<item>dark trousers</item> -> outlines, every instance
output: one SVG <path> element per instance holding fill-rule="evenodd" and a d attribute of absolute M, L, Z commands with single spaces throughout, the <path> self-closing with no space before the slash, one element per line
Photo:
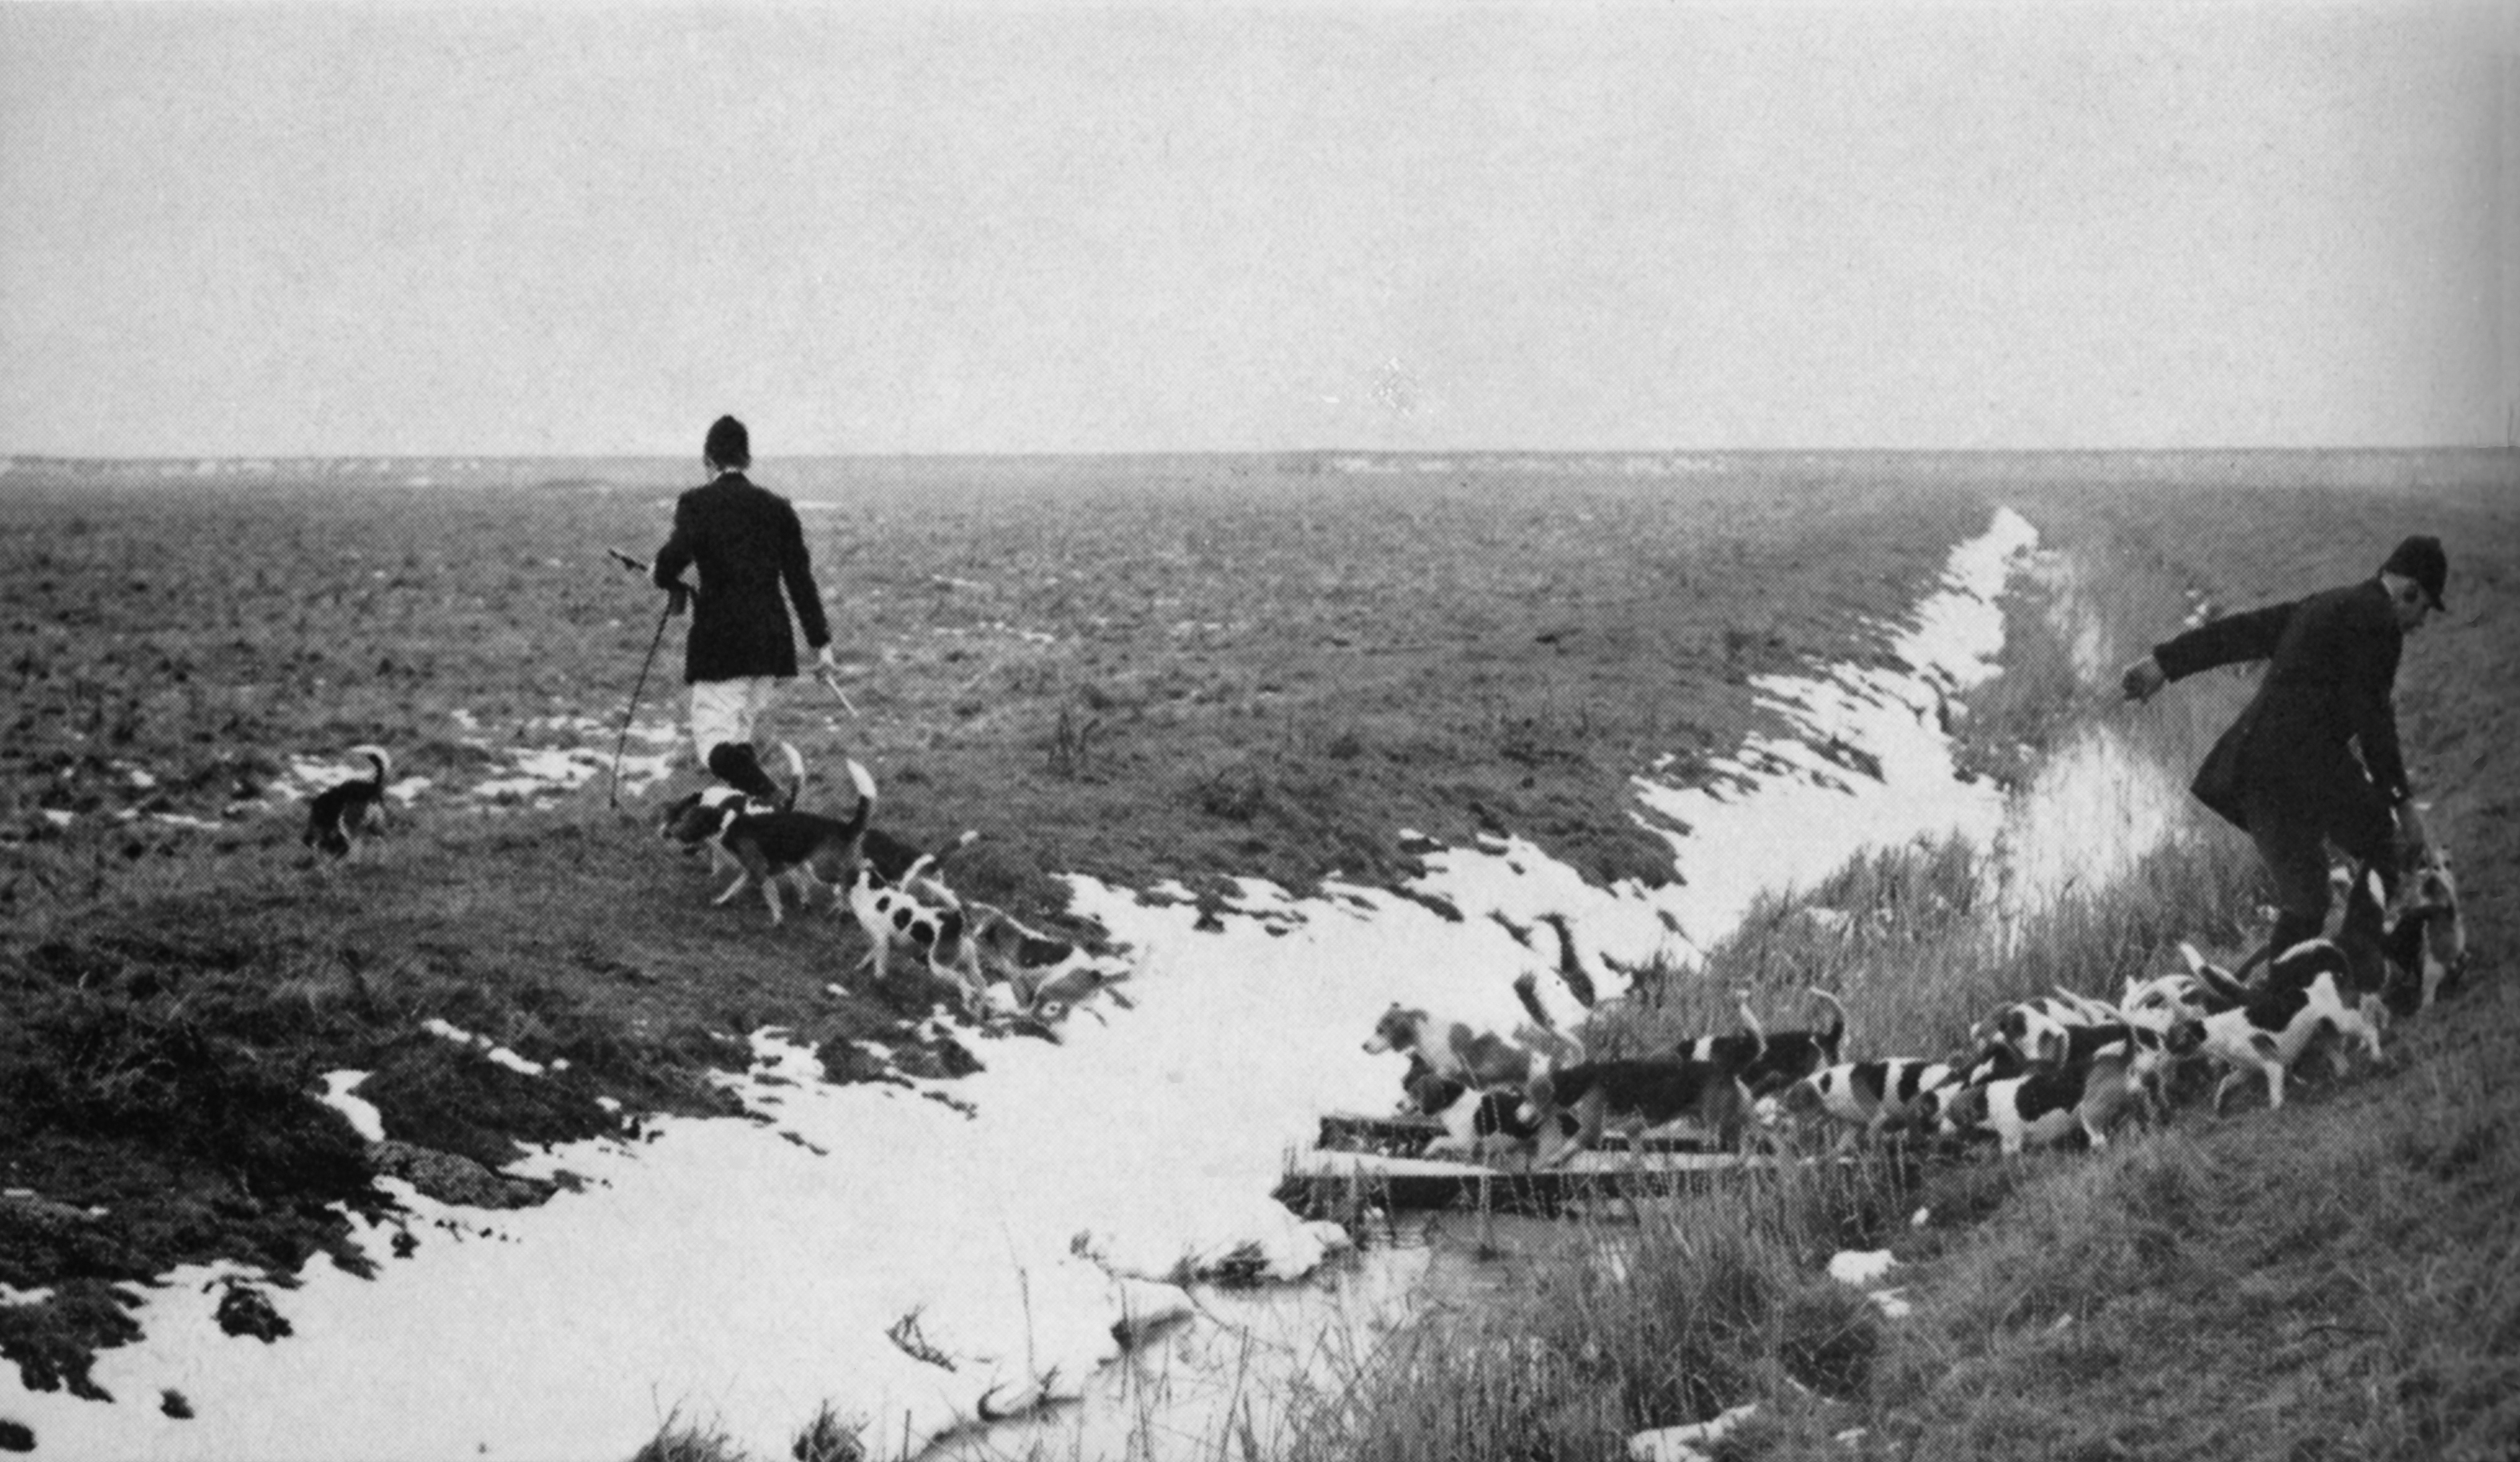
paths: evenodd
<path fill-rule="evenodd" d="M 2252 790 L 2243 794 L 2243 810 L 2252 840 L 2273 882 L 2278 915 L 2267 952 L 2278 955 L 2295 944 L 2322 936 L 2331 900 L 2328 848 L 2331 841 L 2348 857 L 2379 872 L 2388 895 L 2394 897 L 2398 879 L 2396 851 L 2389 816 L 2353 819 L 2350 826 L 2338 827 L 2297 799 Z"/>

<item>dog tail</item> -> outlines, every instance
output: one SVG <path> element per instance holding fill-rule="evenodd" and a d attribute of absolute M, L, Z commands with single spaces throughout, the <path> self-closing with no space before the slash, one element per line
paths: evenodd
<path fill-rule="evenodd" d="M 801 755 L 792 743 L 782 740 L 778 746 L 788 767 L 791 778 L 789 787 L 780 801 L 781 811 L 792 811 L 799 800 L 808 780 L 806 765 Z"/>
<path fill-rule="evenodd" d="M 1580 1067 L 1543 1068 L 1535 1071 L 1525 1085 L 1523 1109 L 1533 1115 L 1525 1121 L 1535 1122 L 1554 1104 L 1561 1073 L 1573 1072 Z"/>
<path fill-rule="evenodd" d="M 854 759 L 844 759 L 846 768 L 859 796 L 858 804 L 849 820 L 853 837 L 862 837 L 871 820 L 873 811 L 878 800 L 877 784 L 869 772 Z"/>
<path fill-rule="evenodd" d="M 862 765 L 852 758 L 843 758 L 846 770 L 859 794 L 857 806 L 843 824 L 849 859 L 852 864 L 862 864 L 865 837 L 871 825 L 873 813 L 878 799 L 878 789 L 873 777 Z M 835 887 L 832 894 L 835 900 L 840 899 L 840 891 Z"/>
<path fill-rule="evenodd" d="M 372 770 L 371 780 L 381 787 L 390 778 L 392 766 L 391 755 L 384 747 L 369 743 L 363 743 L 349 749 L 349 755 L 363 757 L 370 763 Z"/>
<path fill-rule="evenodd" d="M 1848 1017 L 1846 1009 L 1839 997 L 1829 991 L 1816 987 L 1808 993 L 1813 997 L 1825 1000 L 1834 1008 L 1836 1025 L 1822 1040 L 1822 1043 L 1833 1052 L 1843 1038 L 1848 1026 Z"/>
<path fill-rule="evenodd" d="M 1754 1061 L 1765 1054 L 1768 1042 L 1763 1025 L 1750 1003 L 1750 993 L 1746 988 L 1734 991 L 1738 1003 L 1737 1008 L 1746 1029 L 1756 1040 L 1756 1049 L 1748 1061 Z"/>
<path fill-rule="evenodd" d="M 2253 992 L 2242 983 L 2238 972 L 2225 971 L 2204 958 L 2191 944 L 2182 941 L 2179 948 L 2191 975 L 2219 998 L 2233 1005 L 2244 1004 L 2252 997 Z"/>
<path fill-rule="evenodd" d="M 2229 973 L 2235 982 L 2249 982 L 2260 965 L 2266 964 L 2279 953 L 2271 939 L 2254 951 Z"/>

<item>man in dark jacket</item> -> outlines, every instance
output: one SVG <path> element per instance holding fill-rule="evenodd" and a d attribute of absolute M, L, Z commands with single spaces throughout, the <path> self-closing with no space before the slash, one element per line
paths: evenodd
<path fill-rule="evenodd" d="M 692 685 L 691 715 L 696 753 L 715 775 L 749 795 L 774 799 L 780 790 L 760 766 L 752 744 L 756 724 L 783 683 L 798 672 L 788 605 L 791 604 L 823 673 L 834 670 L 830 633 L 798 519 L 788 501 L 748 482 L 748 431 L 737 418 L 723 417 L 712 425 L 705 438 L 704 461 L 714 476 L 709 484 L 683 493 L 676 504 L 672 534 L 653 559 L 653 582 L 695 606 L 686 647 L 685 680 Z M 681 583 L 684 568 L 698 568 L 698 588 Z"/>
<path fill-rule="evenodd" d="M 2326 844 L 2377 868 L 2394 895 L 2399 864 L 2392 832 L 2404 835 L 2410 856 L 2420 857 L 2426 841 L 2400 750 L 2392 694 L 2405 636 L 2442 607 L 2448 561 L 2438 538 L 2415 536 L 2401 542 L 2372 580 L 2211 622 L 2163 642 L 2122 674 L 2127 697 L 2142 702 L 2166 684 L 2214 667 L 2261 659 L 2270 662 L 2257 695 L 2210 751 L 2190 788 L 2200 801 L 2250 835 L 2273 881 L 2279 913 L 2268 950 L 2275 953 L 2322 933 L 2329 902 Z"/>

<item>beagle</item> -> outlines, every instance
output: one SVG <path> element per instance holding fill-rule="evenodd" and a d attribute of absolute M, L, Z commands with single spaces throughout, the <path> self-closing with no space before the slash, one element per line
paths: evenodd
<path fill-rule="evenodd" d="M 349 855 L 355 848 L 371 820 L 382 825 L 384 789 L 391 768 L 390 754 L 377 745 L 364 744 L 351 748 L 351 755 L 365 757 L 373 770 L 368 777 L 353 777 L 331 786 L 311 799 L 302 844 L 337 859 Z"/>
<path fill-rule="evenodd" d="M 723 803 L 708 812 L 714 825 L 708 836 L 711 842 L 743 870 L 713 903 L 723 906 L 749 885 L 758 884 L 776 926 L 783 919 L 778 881 L 794 874 L 809 885 L 820 880 L 836 888 L 862 865 L 860 844 L 877 799 L 876 784 L 863 767 L 851 759 L 846 766 L 859 794 L 858 806 L 847 820 L 791 811 L 751 812 L 743 802 Z"/>

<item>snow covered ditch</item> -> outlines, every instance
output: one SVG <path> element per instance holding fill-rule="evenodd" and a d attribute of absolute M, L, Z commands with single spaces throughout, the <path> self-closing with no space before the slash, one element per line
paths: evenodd
<path fill-rule="evenodd" d="M 1542 917 L 1561 917 L 1597 988 L 1624 989 L 1618 970 L 1664 956 L 1686 963 L 1729 930 L 1760 892 L 1815 883 L 1863 848 L 1955 834 L 1993 844 L 2007 824 L 1997 789 L 1957 779 L 1945 726 L 1950 696 L 1995 673 L 2005 583 L 2037 543 L 2030 523 L 2000 510 L 1985 534 L 1962 544 L 1892 646 L 1910 670 L 1839 668 L 1759 684 L 1798 731 L 1748 743 L 1709 788 L 1640 776 L 1637 817 L 1667 834 L 1684 882 L 1598 887 L 1518 838 L 1429 852 L 1413 897 L 1336 883 L 1302 901 L 1255 880 L 1215 930 L 1183 901 L 1074 879 L 1075 904 L 1134 951 L 1133 1008 L 1078 1012 L 1059 1045 L 1020 1039 L 973 1043 L 987 1070 L 952 1083 L 830 1085 L 813 1052 L 759 1031 L 750 1071 L 726 1080 L 753 1120 L 656 1119 L 636 1139 L 571 1143 L 514 1166 L 517 1175 L 572 1174 L 576 1188 L 535 1208 L 492 1212 L 443 1206 L 397 1182 L 407 1219 L 353 1228 L 382 1270 L 369 1281 L 318 1261 L 268 1297 L 292 1333 L 274 1345 L 224 1335 L 213 1317 L 232 1265 L 169 1274 L 135 1312 L 145 1339 L 99 1354 L 93 1374 L 116 1403 L 21 1391 L 14 1370 L 0 1377 L 0 1412 L 34 1429 L 43 1456 L 627 1458 L 671 1418 L 721 1434 L 751 1457 L 781 1457 L 823 1409 L 864 1424 L 873 1455 L 912 1453 L 985 1420 L 1066 1397 L 1134 1414 L 1142 1449 L 1212 1452 L 1224 1426 L 1405 1317 L 1425 1251 L 1378 1250 L 1370 1264 L 1333 1264 L 1319 1306 L 1222 1294 L 1194 1278 L 1224 1268 L 1291 1281 L 1347 1246 L 1336 1226 L 1302 1221 L 1269 1196 L 1325 1111 L 1391 1106 L 1399 1063 L 1361 1048 L 1377 1016 L 1396 999 L 1510 1027 L 1522 1016 L 1511 983 L 1527 971 L 1570 1021 L 1577 1012 Z M 1187 1370 L 1160 1407 L 1145 1391 L 1147 1354 Z M 343 1073 L 329 1097 L 354 1125 L 376 1120 Z M 171 1390 L 194 1414 L 177 1420 L 157 1404 Z M 1136 1344 L 1138 1368 L 1109 1364 Z"/>

